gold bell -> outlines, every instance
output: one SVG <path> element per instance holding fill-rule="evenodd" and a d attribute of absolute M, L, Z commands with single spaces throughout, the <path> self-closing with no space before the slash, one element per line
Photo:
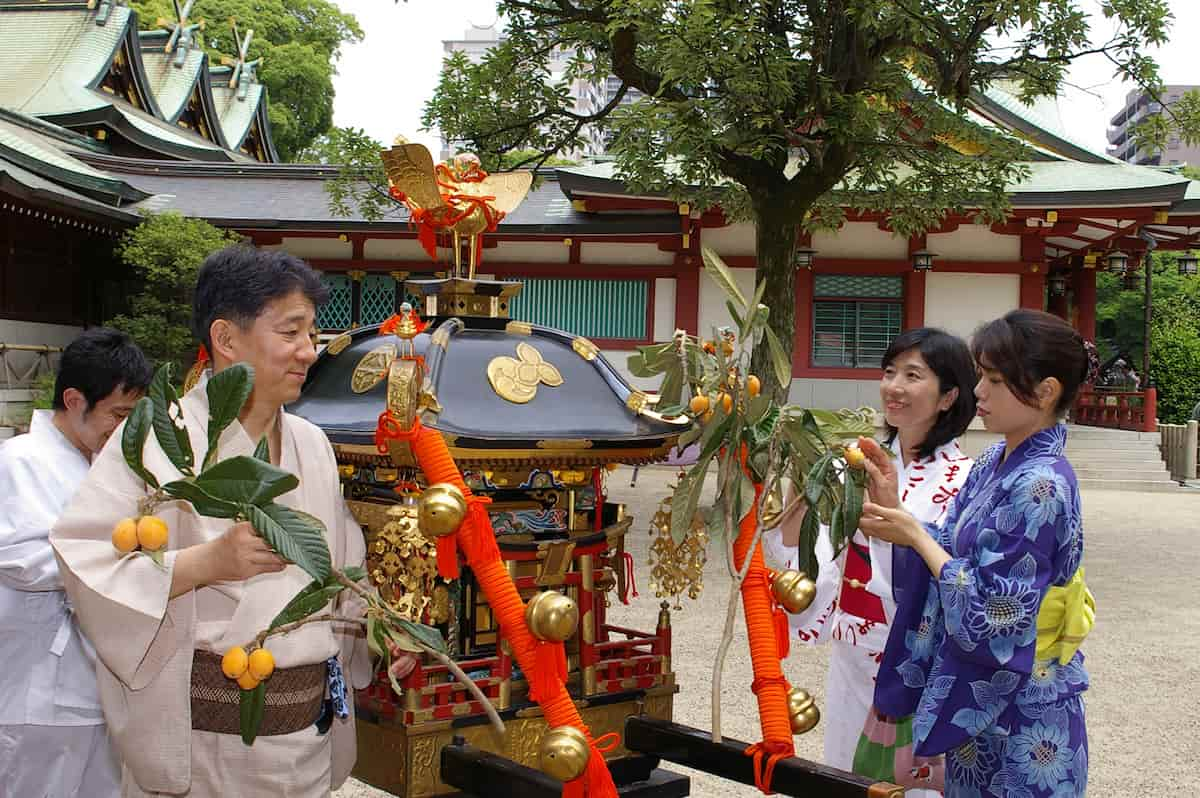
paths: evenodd
<path fill-rule="evenodd" d="M 783 508 L 782 490 L 777 487 L 768 493 L 763 503 L 763 507 L 761 517 L 762 526 L 764 530 L 768 530 L 773 529 L 779 525 L 781 519 Z"/>
<path fill-rule="evenodd" d="M 789 613 L 798 613 L 803 611 L 811 605 L 816 595 L 816 584 L 803 572 L 788 569 L 780 572 L 775 576 L 772 586 L 773 593 L 777 602 Z"/>
<path fill-rule="evenodd" d="M 457 486 L 447 483 L 439 483 L 430 486 L 422 493 L 418 503 L 418 518 L 420 531 L 427 537 L 435 538 L 453 534 L 461 524 L 466 515 L 467 507 L 464 495 Z"/>
<path fill-rule="evenodd" d="M 525 613 L 525 619 L 530 632 L 540 640 L 557 643 L 565 641 L 573 635 L 579 623 L 579 612 L 576 603 L 570 598 L 554 590 L 547 590 L 539 593 L 529 600 Z"/>
<path fill-rule="evenodd" d="M 539 755 L 539 767 L 546 774 L 563 782 L 572 781 L 584 774 L 591 751 L 587 738 L 578 728 L 568 725 L 551 728 L 546 734 L 541 744 Z"/>
<path fill-rule="evenodd" d="M 791 727 L 793 734 L 803 734 L 813 729 L 818 723 L 820 719 L 820 712 L 813 699 L 807 691 L 801 688 L 792 688 L 788 696 L 788 704 Z"/>

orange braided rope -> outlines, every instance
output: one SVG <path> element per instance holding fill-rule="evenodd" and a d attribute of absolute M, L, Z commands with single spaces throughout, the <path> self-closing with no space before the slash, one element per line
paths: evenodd
<path fill-rule="evenodd" d="M 581 730 L 590 742 L 591 750 L 586 771 L 581 777 L 564 785 L 563 798 L 617 798 L 617 791 L 603 757 L 607 735 L 596 741 L 583 721 L 556 668 L 546 672 L 538 667 L 538 642 L 525 623 L 525 606 L 513 581 L 501 559 L 489 517 L 481 498 L 472 496 L 439 431 L 421 426 L 418 420 L 410 430 L 404 430 L 397 436 L 409 441 L 418 464 L 430 483 L 451 483 L 460 489 L 468 502 L 468 514 L 456 533 L 439 539 L 439 566 L 443 539 L 452 547 L 456 540 L 513 651 L 514 657 L 530 680 L 531 698 L 540 704 L 549 727 L 569 725 Z M 562 643 L 554 645 L 561 650 Z"/>
<path fill-rule="evenodd" d="M 740 589 L 742 597 L 754 677 L 752 688 L 757 697 L 763 741 L 747 748 L 745 753 L 754 758 L 755 786 L 764 793 L 771 794 L 770 786 L 775 766 L 778 760 L 795 755 L 788 705 L 789 685 L 783 676 L 780 661 L 783 648 L 778 639 L 776 608 L 763 557 L 761 545 L 755 545 L 753 552 L 749 551 L 757 526 L 757 510 L 763 487 L 755 483 L 755 502 L 749 513 L 739 524 L 739 531 L 733 547 L 734 565 L 740 571 L 749 555 L 750 565 Z"/>

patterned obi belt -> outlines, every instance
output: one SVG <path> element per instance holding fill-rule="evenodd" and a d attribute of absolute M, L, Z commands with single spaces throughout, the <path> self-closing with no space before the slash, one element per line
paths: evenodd
<path fill-rule="evenodd" d="M 327 680 L 327 662 L 322 662 L 289 668 L 276 668 L 265 683 L 265 704 L 259 736 L 285 735 L 299 731 L 313 725 L 322 714 Z M 192 729 L 227 734 L 241 734 L 240 715 L 241 689 L 236 682 L 227 678 L 221 668 L 221 656 L 196 649 L 193 660 L 190 694 Z"/>

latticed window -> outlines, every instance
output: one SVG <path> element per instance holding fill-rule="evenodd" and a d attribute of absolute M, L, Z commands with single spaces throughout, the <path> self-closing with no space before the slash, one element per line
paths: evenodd
<path fill-rule="evenodd" d="M 901 276 L 816 275 L 814 279 L 813 366 L 824 367 L 877 368 L 889 344 L 902 330 L 903 310 L 903 282 Z"/>
<path fill-rule="evenodd" d="M 642 341 L 647 340 L 647 320 L 649 296 L 648 280 L 554 279 L 520 279 L 525 288 L 511 301 L 510 314 L 512 318 L 566 331 L 574 334 L 596 339 L 620 339 Z"/>
<path fill-rule="evenodd" d="M 347 275 L 331 274 L 321 274 L 321 280 L 329 291 L 329 300 L 319 308 L 317 315 L 317 326 L 324 331 L 349 329 L 353 323 L 353 283 Z"/>
<path fill-rule="evenodd" d="M 395 279 L 389 274 L 368 274 L 362 279 L 360 287 L 360 316 L 358 320 L 361 325 L 369 325 L 381 323 L 391 316 L 395 309 L 395 300 L 397 284 Z"/>

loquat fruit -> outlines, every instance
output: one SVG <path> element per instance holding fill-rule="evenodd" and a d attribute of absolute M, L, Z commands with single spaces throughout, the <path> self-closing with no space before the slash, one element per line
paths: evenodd
<path fill-rule="evenodd" d="M 112 541 L 115 548 L 123 554 L 131 552 L 138 547 L 137 522 L 134 518 L 124 518 L 114 526 L 112 534 Z"/>
<path fill-rule="evenodd" d="M 727 393 L 721 392 L 718 397 L 726 415 L 731 414 L 733 407 L 733 398 Z"/>
<path fill-rule="evenodd" d="M 703 415 L 709 411 L 711 404 L 709 398 L 704 395 L 699 395 L 692 398 L 689 403 L 689 407 L 692 413 L 698 415 Z"/>
<path fill-rule="evenodd" d="M 137 539 L 142 548 L 148 551 L 158 551 L 166 546 L 168 539 L 168 528 L 166 522 L 156 516 L 144 516 L 137 521 Z"/>
<path fill-rule="evenodd" d="M 852 446 L 846 448 L 844 452 L 844 457 L 848 465 L 853 468 L 860 469 L 865 467 L 866 456 L 858 447 Z"/>
<path fill-rule="evenodd" d="M 238 686 L 245 691 L 253 690 L 258 687 L 260 680 L 256 679 L 248 670 L 237 679 Z"/>
<path fill-rule="evenodd" d="M 746 387 L 748 395 L 753 398 L 759 395 L 761 391 L 761 382 L 759 378 L 754 375 L 747 376 Z"/>
<path fill-rule="evenodd" d="M 242 647 L 236 646 L 227 650 L 222 659 L 222 670 L 225 676 L 230 679 L 239 679 L 247 672 L 249 663 L 249 658 L 246 651 Z"/>
<path fill-rule="evenodd" d="M 255 680 L 262 681 L 268 679 L 273 672 L 275 665 L 272 653 L 264 648 L 259 648 L 250 653 L 248 660 L 248 672 Z"/>

